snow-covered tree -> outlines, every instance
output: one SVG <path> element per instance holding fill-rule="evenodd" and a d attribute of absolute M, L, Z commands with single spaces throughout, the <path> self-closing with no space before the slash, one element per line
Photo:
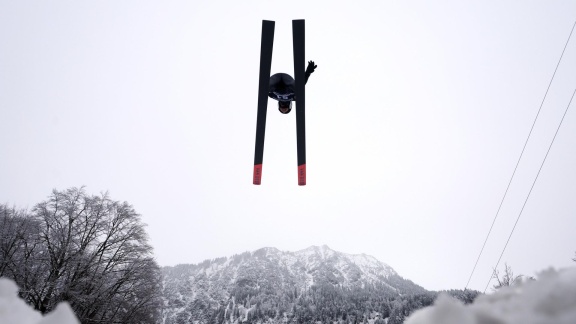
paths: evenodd
<path fill-rule="evenodd" d="M 0 243 L 0 267 L 6 276 L 13 278 L 22 289 L 21 294 L 34 308 L 44 313 L 51 311 L 61 301 L 68 301 L 82 323 L 123 322 L 156 323 L 159 318 L 161 303 L 160 269 L 152 257 L 152 249 L 148 242 L 144 226 L 134 208 L 126 202 L 113 201 L 106 193 L 99 196 L 88 195 L 83 188 L 73 188 L 62 191 L 54 190 L 47 200 L 37 204 L 31 212 L 18 215 L 3 208 L 0 212 L 0 221 L 9 225 L 2 230 L 14 229 L 15 234 L 10 237 L 12 241 L 16 240 L 19 247 L 18 253 L 13 253 L 10 247 L 12 243 L 4 240 Z"/>

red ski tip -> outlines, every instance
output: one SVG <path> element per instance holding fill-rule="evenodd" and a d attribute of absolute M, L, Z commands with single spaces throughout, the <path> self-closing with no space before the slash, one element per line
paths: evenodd
<path fill-rule="evenodd" d="M 306 164 L 303 164 L 298 166 L 298 184 L 299 186 L 303 186 L 306 185 Z"/>
<path fill-rule="evenodd" d="M 261 183 L 262 168 L 262 164 L 256 164 L 258 165 L 254 165 L 253 180 L 253 184 L 256 185 L 260 185 Z"/>

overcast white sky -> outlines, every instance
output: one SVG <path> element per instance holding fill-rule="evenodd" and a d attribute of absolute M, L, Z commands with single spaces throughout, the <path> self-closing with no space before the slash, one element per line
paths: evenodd
<path fill-rule="evenodd" d="M 367 253 L 387 263 L 403 276 L 429 289 L 464 288 L 523 146 L 576 17 L 575 0 L 524 1 L 266 1 L 0 1 L 0 202 L 28 208 L 45 199 L 52 190 L 84 185 L 90 194 L 108 191 L 113 199 L 130 202 L 143 217 L 159 264 L 193 263 L 269 246 L 291 251 L 322 244 L 347 253 Z M 576 110 L 570 108 L 503 258 L 518 273 L 530 275 L 547 267 L 571 266 L 576 250 Z M 297 187 L 295 114 L 281 115 L 273 101 L 269 101 L 262 185 L 252 186 L 261 25 L 261 19 L 276 20 L 272 72 L 293 73 L 291 19 L 306 19 L 306 57 L 319 65 L 307 84 L 307 187 Z M 483 291 L 576 85 L 576 34 L 572 37 L 508 195 L 470 286 Z"/>

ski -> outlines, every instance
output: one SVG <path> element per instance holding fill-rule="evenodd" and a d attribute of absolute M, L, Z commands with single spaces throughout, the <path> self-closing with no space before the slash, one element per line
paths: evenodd
<path fill-rule="evenodd" d="M 253 178 L 253 185 L 261 185 L 262 168 L 265 132 L 268 98 L 269 84 L 271 69 L 272 54 L 273 46 L 275 21 L 262 20 L 262 25 L 261 47 L 260 60 L 259 82 L 258 99 L 258 106 L 256 131 L 255 152 Z"/>
<path fill-rule="evenodd" d="M 297 152 L 298 174 L 298 185 L 302 186 L 306 185 L 306 160 L 305 125 L 305 20 L 292 20 L 293 38 L 294 67 L 295 85 L 296 118 L 297 138 Z"/>

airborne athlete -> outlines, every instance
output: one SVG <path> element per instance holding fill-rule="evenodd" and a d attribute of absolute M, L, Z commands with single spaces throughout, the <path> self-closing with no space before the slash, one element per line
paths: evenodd
<path fill-rule="evenodd" d="M 275 21 L 262 20 L 262 30 L 258 95 L 258 103 L 254 163 L 253 184 L 261 185 L 266 120 L 268 97 L 272 98 L 278 101 L 280 113 L 286 114 L 290 112 L 292 100 L 296 102 L 296 125 L 298 185 L 302 186 L 306 185 L 306 156 L 305 133 L 305 84 L 309 77 L 316 67 L 313 61 L 309 62 L 308 66 L 305 71 L 305 21 L 301 19 L 292 21 L 294 60 L 294 78 L 287 74 L 281 72 L 270 77 Z"/>
<path fill-rule="evenodd" d="M 278 102 L 279 111 L 284 114 L 287 114 L 291 111 L 292 101 L 295 100 L 295 80 L 289 75 L 285 73 L 278 73 L 270 76 L 269 92 L 268 96 L 273 99 L 277 100 Z M 305 85 L 307 82 L 309 77 L 315 70 L 317 66 L 313 61 L 309 61 L 305 73 Z"/>

